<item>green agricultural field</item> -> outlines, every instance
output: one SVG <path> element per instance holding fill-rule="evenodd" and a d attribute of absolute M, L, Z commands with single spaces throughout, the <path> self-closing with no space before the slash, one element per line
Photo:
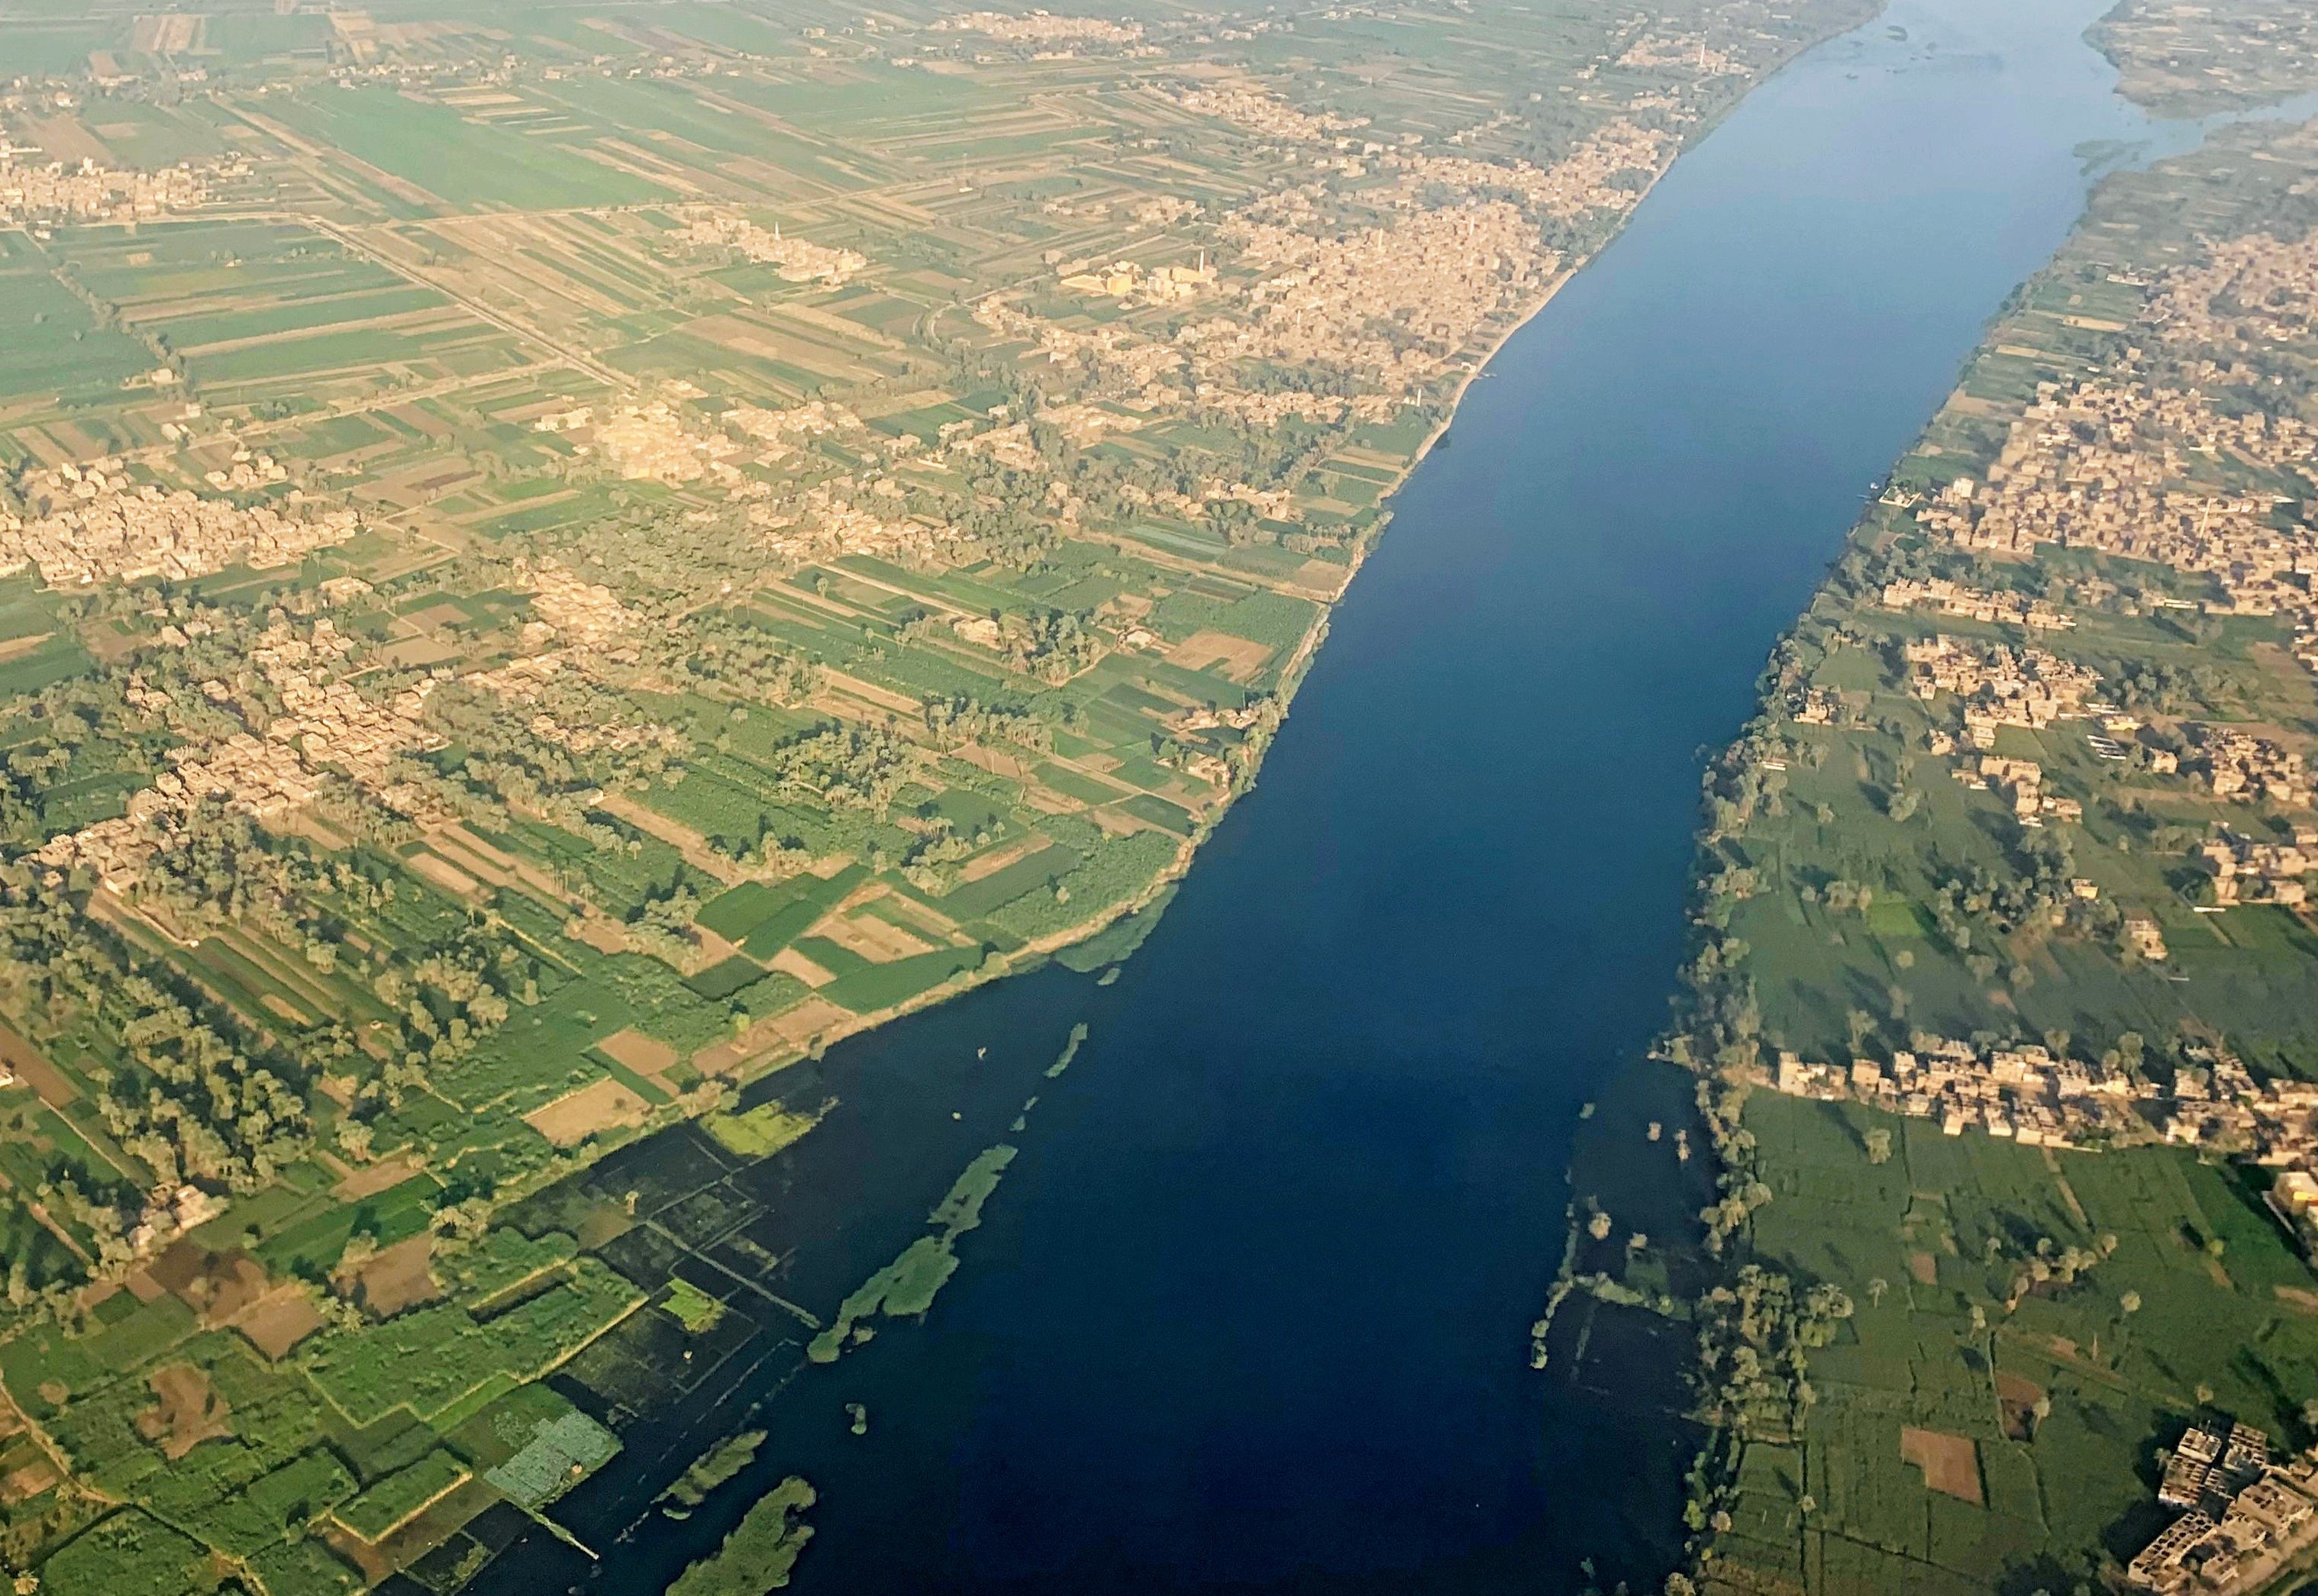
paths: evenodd
<path fill-rule="evenodd" d="M 467 1468 L 448 1452 L 438 1450 L 374 1484 L 336 1509 L 333 1516 L 364 1541 L 377 1542 L 433 1502 L 450 1492 L 468 1477 Z"/>
<path fill-rule="evenodd" d="M 593 162 L 559 144 L 533 141 L 460 115 L 447 107 L 425 105 L 387 89 L 322 89 L 270 108 L 303 132 L 457 205 L 502 205 L 521 208 L 642 202 L 669 197 L 664 187 Z"/>
<path fill-rule="evenodd" d="M 623 1316 L 642 1299 L 632 1285 L 594 1260 L 581 1260 L 568 1279 L 493 1317 L 490 1336 L 475 1334 L 475 1322 L 463 1309 L 450 1305 L 429 1308 L 374 1326 L 326 1335 L 304 1356 L 307 1371 L 323 1394 L 355 1424 L 372 1424 L 400 1406 L 431 1420 L 472 1401 L 476 1393 L 495 1385 L 503 1389 L 538 1377 Z"/>

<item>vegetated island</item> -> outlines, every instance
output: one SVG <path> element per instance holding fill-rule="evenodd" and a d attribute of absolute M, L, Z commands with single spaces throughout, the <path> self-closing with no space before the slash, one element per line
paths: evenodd
<path fill-rule="evenodd" d="M 817 1499 L 813 1486 L 799 1476 L 788 1476 L 755 1503 L 715 1554 L 690 1565 L 668 1588 L 667 1596 L 760 1596 L 788 1584 L 792 1570 L 814 1532 L 803 1518 Z"/>
<path fill-rule="evenodd" d="M 661 1512 L 670 1519 L 682 1520 L 706 1501 L 710 1494 L 748 1468 L 767 1438 L 765 1430 L 750 1430 L 724 1438 L 687 1467 L 686 1471 L 661 1493 Z"/>
<path fill-rule="evenodd" d="M 1712 1437 L 1690 1481 L 1691 1561 L 1669 1592 L 2147 1591 L 2226 1593 L 2289 1589 L 2318 1562 L 2318 826 L 2311 761 L 2318 748 L 2318 125 L 2251 121 L 2218 130 L 2198 152 L 2105 180 L 2072 238 L 2005 309 L 1935 421 L 1897 468 L 1764 677 L 1760 713 L 1708 771 L 1683 1015 L 1660 1053 L 1696 1074 L 1696 1109 L 1719 1175 L 1696 1236 L 1642 1235 L 1586 1189 L 1614 1182 L 1585 1166 L 1556 1309 L 1682 1319 L 1696 1337 L 1698 1410 Z M 2197 16 L 2128 3 L 2099 31 L 2135 94 L 2196 80 L 2241 107 L 2318 84 L 2308 17 L 2254 51 L 2264 7 L 2224 4 Z M 1605 1116 L 1616 1158 L 1676 1184 L 1692 1177 L 1689 1133 Z M 1694 1296 L 1667 1288 L 1703 1263 L 1709 1284 Z"/>

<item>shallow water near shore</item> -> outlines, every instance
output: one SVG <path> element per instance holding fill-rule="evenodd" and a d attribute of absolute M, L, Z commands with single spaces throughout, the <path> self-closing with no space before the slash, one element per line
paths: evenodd
<path fill-rule="evenodd" d="M 1057 967 L 991 987 L 835 1049 L 819 1069 L 853 1111 L 781 1199 L 804 1236 L 802 1301 L 841 1293 L 894 1254 L 975 1150 L 1002 1138 L 1020 1146 L 929 1316 L 790 1380 L 748 1421 L 770 1432 L 749 1483 L 802 1473 L 821 1493 L 794 1588 L 803 1592 L 1577 1592 L 1589 1576 L 1652 1586 L 1679 1551 L 1685 1348 L 1640 1317 L 1593 1316 L 1533 1372 L 1527 1340 L 1560 1256 L 1572 1143 L 1589 1125 L 1584 1181 L 1640 1228 L 1666 1230 L 1695 1211 L 1704 1169 L 1636 1127 L 1681 1106 L 1681 1078 L 1637 1061 L 1660 1022 L 1680 952 L 1701 747 L 1727 740 L 1749 713 L 1757 668 L 1837 551 L 1866 490 L 1938 406 L 1989 315 L 2060 243 L 2083 206 L 2089 148 L 2170 154 L 2196 131 L 2151 124 L 2113 95 L 2114 72 L 2080 37 L 2108 0 L 1908 0 L 1765 84 L 1658 185 L 1624 234 L 1496 354 L 1352 590 L 1253 793 L 1220 826 L 1156 931 L 1110 987 Z M 639 1503 L 618 1487 L 632 1456 L 559 1511 L 602 1560 L 540 1547 L 536 1588 L 656 1593 L 747 1507 L 738 1484 L 680 1526 L 653 1518 L 614 1543 Z M 722 1431 L 688 1419 L 660 1445 L 702 1450 Z M 1044 1071 L 1079 1021 L 1091 1032 L 1064 1075 Z M 736 1380 L 727 1430 L 773 1382 Z"/>

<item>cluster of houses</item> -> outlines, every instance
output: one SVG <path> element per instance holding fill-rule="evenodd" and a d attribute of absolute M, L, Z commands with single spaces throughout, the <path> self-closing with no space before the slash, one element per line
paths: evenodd
<path fill-rule="evenodd" d="M 533 613 L 567 644 L 585 649 L 601 648 L 631 632 L 641 621 L 636 612 L 625 605 L 607 585 L 587 581 L 557 560 L 517 560 L 516 582 L 528 591 Z"/>
<path fill-rule="evenodd" d="M 1414 204 L 1424 190 L 1442 188 L 1476 193 L 1509 192 L 1519 193 L 1529 209 L 1566 220 L 1601 211 L 1630 210 L 1640 200 L 1640 186 L 1620 180 L 1639 173 L 1655 175 L 1670 157 L 1668 135 L 1621 118 L 1605 124 L 1559 162 L 1541 167 L 1523 160 L 1501 162 L 1405 148 L 1383 152 L 1377 159 L 1379 168 L 1397 174 L 1392 198 L 1401 205 Z"/>
<path fill-rule="evenodd" d="M 2040 730 L 2060 719 L 2090 714 L 2098 710 L 2101 679 L 2095 670 L 2042 650 L 1975 641 L 1945 635 L 1904 644 L 1903 654 L 1909 669 L 1909 689 L 1918 699 L 1930 703 L 1945 691 L 1963 699 L 1963 722 L 1973 745 L 1982 749 L 1992 748 L 1997 727 L 2012 726 Z"/>
<path fill-rule="evenodd" d="M 36 567 L 48 586 L 70 588 L 109 579 L 132 580 L 158 576 L 178 581 L 215 572 L 238 560 L 261 569 L 293 563 L 313 551 L 345 542 L 360 528 L 352 510 L 315 508 L 293 501 L 287 515 L 267 504 L 248 507 L 149 483 L 133 487 L 117 462 L 103 459 L 85 468 L 68 462 L 30 476 L 23 488 L 32 516 L 28 519 L 0 509 L 0 575 Z"/>
<path fill-rule="evenodd" d="M 259 489 L 286 481 L 288 478 L 287 469 L 268 453 L 238 447 L 226 465 L 205 471 L 203 480 L 211 487 L 220 490 L 248 491 Z"/>
<path fill-rule="evenodd" d="M 2314 1125 L 2313 1114 L 2318 1111 L 2318 1084 L 2282 1077 L 2259 1083 L 2239 1061 L 2224 1053 L 2212 1055 L 2202 1073 L 2179 1071 L 2160 1125 L 2168 1143 L 2196 1146 L 2221 1154 L 2238 1155 L 2287 1173 L 2318 1168 L 2318 1125 Z"/>
<path fill-rule="evenodd" d="M 33 165 L 19 162 L 17 156 L 34 152 L 11 148 L 0 139 L 0 220 L 12 224 L 39 221 L 133 221 L 200 205 L 210 196 L 210 174 L 187 163 L 147 172 L 110 168 L 86 159 L 74 166 L 58 162 Z"/>
<path fill-rule="evenodd" d="M 2296 627 L 2298 652 L 2318 658 L 2318 603 L 2311 586 L 2318 571 L 2318 534 L 2298 523 L 2279 525 L 2272 514 L 2279 501 L 2266 491 L 2231 493 L 2189 488 L 2191 454 L 2236 458 L 2283 477 L 2318 457 L 2318 430 L 2291 417 L 2224 415 L 2201 392 L 2152 389 L 2131 382 L 2096 378 L 2065 394 L 2052 384 L 2017 424 L 1984 484 L 1958 477 L 1917 514 L 1920 522 L 1963 548 L 2023 555 L 2047 542 L 2161 565 L 2209 578 L 2222 595 L 2195 605 L 2210 614 L 2285 616 Z"/>
<path fill-rule="evenodd" d="M 2081 801 L 2045 792 L 2042 767 L 2036 761 L 1985 754 L 1979 758 L 1976 774 L 1967 766 L 1963 777 L 1966 785 L 1980 790 L 1993 788 L 2002 791 L 2010 802 L 2015 816 L 2025 825 L 2041 825 L 2044 816 L 2068 822 L 2079 822 L 2084 818 Z M 2097 896 L 2097 890 L 2082 895 Z"/>
<path fill-rule="evenodd" d="M 445 739 L 424 725 L 425 702 L 435 684 L 427 677 L 381 704 L 364 698 L 334 672 L 353 647 L 327 618 L 315 622 L 310 641 L 294 636 L 284 627 L 250 656 L 282 697 L 286 713 L 274 719 L 265 730 L 268 741 L 296 746 L 312 768 L 337 767 L 362 786 L 374 790 L 388 784 L 391 762 L 408 751 L 441 748 Z"/>
<path fill-rule="evenodd" d="M 1066 292 L 1159 304 L 1188 300 L 1216 281 L 1217 273 L 1203 258 L 1197 266 L 1172 265 L 1146 269 L 1133 261 L 1120 260 L 1062 275 L 1058 284 Z"/>
<path fill-rule="evenodd" d="M 1933 608 L 1946 615 L 1991 623 L 2007 623 L 2035 631 L 2055 632 L 2071 629 L 2077 624 L 2075 618 L 2038 597 L 2010 592 L 1990 593 L 1940 577 L 1927 579 L 1900 578 L 1885 584 L 1879 599 L 1885 609 L 1903 612 L 1920 607 Z"/>
<path fill-rule="evenodd" d="M 2214 901 L 2220 906 L 2268 903 L 2297 909 L 2309 901 L 2308 890 L 2302 877 L 2318 870 L 2318 827 L 2300 825 L 2294 828 L 2290 843 L 2259 840 L 2225 829 L 2198 849 L 2198 859 L 2213 878 Z"/>
<path fill-rule="evenodd" d="M 278 695 L 286 713 L 269 721 L 262 737 L 250 730 L 169 749 L 171 767 L 129 799 L 124 814 L 53 838 L 31 856 L 54 869 L 90 866 L 107 888 L 120 893 L 134 883 L 156 855 L 176 845 L 186 816 L 206 801 L 220 799 L 232 811 L 266 820 L 277 819 L 319 796 L 327 772 L 334 769 L 373 792 L 388 786 L 392 761 L 406 752 L 442 747 L 443 739 L 424 725 L 425 702 L 435 683 L 427 678 L 383 704 L 368 701 L 334 672 L 353 645 L 325 618 L 303 639 L 283 624 L 249 656 Z M 166 711 L 170 695 L 148 685 L 132 689 L 135 706 Z M 228 684 L 215 679 L 201 685 L 203 696 L 222 705 L 237 703 Z M 246 722 L 257 719 L 253 705 L 238 705 Z"/>
<path fill-rule="evenodd" d="M 2149 316 L 2169 341 L 2229 346 L 2270 347 L 2307 338 L 2311 330 L 2310 309 L 2318 300 L 2318 235 L 2286 240 L 2265 230 L 2208 244 L 2204 263 L 2171 273 L 2150 308 Z"/>
<path fill-rule="evenodd" d="M 1124 45 L 1138 42 L 1144 35 L 1140 22 L 1117 22 L 1099 18 L 1053 14 L 1042 9 L 1022 13 L 1002 13 L 981 10 L 940 19 L 930 24 L 934 31 L 954 31 L 976 32 L 1002 42 L 1056 46 L 1085 43 Z"/>
<path fill-rule="evenodd" d="M 1393 146 L 1352 137 L 1359 120 L 1304 112 L 1251 87 L 1191 87 L 1174 96 L 1181 108 L 1227 121 L 1261 137 L 1345 153 L 1292 152 L 1285 158 L 1364 177 L 1372 165 L 1391 179 L 1344 193 L 1325 179 L 1265 194 L 1223 219 L 1217 231 L 1257 280 L 1222 285 L 1204 258 L 1197 267 L 1061 263 L 1063 289 L 1137 303 L 1213 299 L 1219 308 L 1163 338 L 1122 323 L 1070 327 L 1028 315 L 992 295 L 976 304 L 975 318 L 1002 336 L 1032 341 L 1059 366 L 1088 368 L 1100 391 L 1155 408 L 1180 408 L 1195 392 L 1207 408 L 1236 408 L 1248 360 L 1351 368 L 1380 385 L 1382 401 L 1421 391 L 1459 363 L 1497 318 L 1537 297 L 1562 261 L 1540 236 L 1539 219 L 1630 210 L 1673 148 L 1667 133 L 1620 119 L 1600 129 L 1550 166 L 1424 151 L 1415 134 Z M 1247 408 L 1251 420 L 1304 413 L 1318 396 L 1265 399 Z M 1357 401 L 1326 401 L 1325 419 L 1362 411 Z M 1344 212 L 1348 197 L 1374 219 L 1362 226 Z M 1189 388 L 1176 377 L 1189 364 Z"/>
<path fill-rule="evenodd" d="M 1293 143 L 1332 142 L 1347 147 L 1352 141 L 1342 137 L 1366 126 L 1368 119 L 1330 112 L 1307 113 L 1260 88 L 1235 85 L 1189 88 L 1172 96 L 1176 104 L 1185 111 L 1222 120 L 1259 137 Z"/>
<path fill-rule="evenodd" d="M 1794 1052 L 1780 1052 L 1774 1070 L 1757 1069 L 1757 1081 L 1787 1095 L 1828 1101 L 1854 1100 L 1894 1115 L 1936 1121 L 1949 1136 L 1974 1130 L 2028 1145 L 2091 1149 L 2161 1143 L 2247 1161 L 2275 1171 L 2266 1199 L 2278 1216 L 2314 1255 L 2318 1255 L 2318 1084 L 2283 1076 L 2261 1081 L 2224 1050 L 2199 1050 L 2166 1088 L 2134 1073 L 2057 1056 L 2040 1044 L 1983 1047 L 1964 1041 L 1918 1036 L 1913 1050 L 1894 1053 L 1889 1064 L 1857 1056 L 1847 1064 L 1806 1061 Z"/>
<path fill-rule="evenodd" d="M 2277 803 L 2307 807 L 2314 802 L 2314 778 L 2302 755 L 2275 740 L 2225 726 L 2198 723 L 2186 729 L 2192 749 L 2190 763 L 2195 773 L 2203 776 L 2215 795 L 2249 801 L 2262 797 Z"/>
<path fill-rule="evenodd" d="M 1845 1065 L 1807 1062 L 1792 1052 L 1782 1052 L 1766 1083 L 1786 1095 L 1830 1100 L 1856 1100 L 1893 1114 L 1937 1121 L 1945 1134 L 1961 1136 L 1969 1127 L 2031 1145 L 2086 1147 L 2153 1139 L 2152 1128 L 2133 1106 L 2159 1097 L 2157 1087 L 2124 1072 L 2061 1058 L 2036 1044 L 1983 1050 L 1966 1041 L 1919 1039 L 1916 1050 L 1895 1052 L 1888 1066 L 1861 1056 Z"/>
<path fill-rule="evenodd" d="M 1937 1120 L 1948 1135 L 1976 1129 L 2030 1144 L 2087 1148 L 2161 1141 L 2242 1157 L 2289 1173 L 2279 1180 L 2282 1216 L 2293 1223 L 2310 1205 L 2294 1196 L 2306 1188 L 2310 1200 L 2318 1200 L 2318 1177 L 2294 1171 L 2318 1170 L 2318 1084 L 2281 1077 L 2261 1082 L 2225 1051 L 2201 1055 L 2198 1066 L 2176 1071 L 2170 1089 L 2130 1073 L 2059 1056 L 2037 1043 L 1981 1048 L 1967 1041 L 1918 1036 L 1914 1050 L 1896 1052 L 1888 1065 L 1860 1056 L 1845 1064 L 1806 1061 L 1792 1052 L 1779 1053 L 1775 1071 L 1763 1071 L 1763 1083 L 1788 1095 L 1829 1100 L 1855 1100 L 1893 1114 Z"/>
<path fill-rule="evenodd" d="M 772 463 L 795 452 L 808 439 L 863 432 L 866 425 L 849 409 L 818 399 L 797 405 L 775 409 L 743 403 L 726 410 L 721 418 L 725 426 L 768 446 L 759 457 L 760 463 Z"/>
<path fill-rule="evenodd" d="M 2318 1542 L 2318 1454 L 2304 1453 L 2281 1463 L 2273 1461 L 2268 1438 L 2262 1431 L 2224 1420 L 2210 1420 L 2193 1426 L 2172 1450 L 2160 1485 L 2159 1502 L 2181 1513 L 2129 1563 L 2126 1578 L 2133 1588 L 2163 1596 L 2238 1596 L 2264 1589 Z"/>
<path fill-rule="evenodd" d="M 796 282 L 824 281 L 831 286 L 840 285 L 868 265 L 866 257 L 856 252 L 782 234 L 778 223 L 769 231 L 741 216 L 720 212 L 691 220 L 677 234 L 680 242 L 696 247 L 715 247 L 732 250 L 752 262 L 773 265 L 783 280 Z"/>
<path fill-rule="evenodd" d="M 1221 230 L 1262 277 L 1244 291 L 1244 314 L 1197 320 L 1177 340 L 1196 356 L 1201 377 L 1217 377 L 1244 359 L 1348 365 L 1404 387 L 1420 386 L 1468 348 L 1492 318 L 1538 295 L 1560 260 L 1541 239 L 1537 224 L 1521 206 L 1503 198 L 1474 198 L 1444 206 L 1415 209 L 1338 237 L 1313 201 L 1328 201 L 1325 191 L 1279 196 L 1278 220 L 1259 216 L 1257 206 L 1225 220 Z"/>
<path fill-rule="evenodd" d="M 599 417 L 589 407 L 542 417 L 534 422 L 534 430 L 575 434 L 575 453 L 598 452 L 624 480 L 684 483 L 711 476 L 730 484 L 740 480 L 740 472 L 727 462 L 741 448 L 727 436 L 692 430 L 668 402 L 619 405 Z"/>
<path fill-rule="evenodd" d="M 158 1186 L 151 1191 L 125 1239 L 139 1257 L 156 1251 L 164 1242 L 192 1232 L 226 1210 L 225 1203 L 189 1183 Z"/>

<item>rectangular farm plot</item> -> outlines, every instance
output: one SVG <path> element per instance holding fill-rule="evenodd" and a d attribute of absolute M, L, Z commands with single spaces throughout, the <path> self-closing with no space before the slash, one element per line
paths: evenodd
<path fill-rule="evenodd" d="M 525 1120 L 557 1148 L 574 1146 L 600 1132 L 639 1125 L 649 1116 L 651 1105 L 643 1098 L 616 1080 L 607 1078 L 597 1080 L 524 1116 Z"/>
<path fill-rule="evenodd" d="M 644 1299 L 632 1284 L 593 1259 L 582 1259 L 567 1279 L 491 1318 L 489 1335 L 477 1333 L 477 1321 L 463 1307 L 443 1304 L 358 1330 L 331 1332 L 305 1355 L 310 1376 L 333 1405 L 356 1424 L 371 1424 L 402 1406 L 424 1419 L 437 1418 L 490 1385 L 511 1386 L 541 1376 L 624 1317 Z"/>
<path fill-rule="evenodd" d="M 489 1483 L 527 1509 L 536 1509 L 607 1461 L 619 1450 L 619 1443 L 610 1431 L 590 1417 L 567 1406 L 567 1411 L 558 1417 L 535 1424 L 523 1448 L 483 1475 Z"/>
<path fill-rule="evenodd" d="M 1168 652 L 1165 662 L 1181 668 L 1195 671 L 1220 668 L 1221 673 L 1236 683 L 1253 681 L 1275 652 L 1274 647 L 1213 629 L 1200 630 Z"/>
<path fill-rule="evenodd" d="M 152 369 L 157 363 L 148 348 L 120 331 L 100 327 L 85 306 L 44 270 L 33 265 L 19 265 L 6 239 L 0 237 L 0 403 L 30 396 L 88 399 L 116 391 L 126 379 Z"/>
<path fill-rule="evenodd" d="M 364 257 L 339 239 L 301 226 L 247 224 L 225 228 L 180 223 L 125 239 L 115 234 L 96 235 L 71 248 L 73 262 L 91 288 L 119 308 L 125 329 L 162 340 L 184 358 L 194 379 L 211 387 L 308 376 L 338 388 L 363 386 L 364 373 L 391 363 L 449 374 L 436 358 L 461 346 L 493 349 L 492 363 L 512 365 L 522 360 L 508 335 L 461 309 L 444 294 Z"/>
<path fill-rule="evenodd" d="M 470 1477 L 468 1468 L 447 1450 L 437 1449 L 411 1466 L 384 1478 L 336 1509 L 333 1516 L 361 1539 L 375 1544 Z"/>
<path fill-rule="evenodd" d="M 979 965 L 984 951 L 979 944 L 971 946 L 946 948 L 845 973 L 821 990 L 821 996 L 855 1012 L 869 1012 L 897 1005 Z"/>
<path fill-rule="evenodd" d="M 633 203 L 669 197 L 659 184 L 597 162 L 551 140 L 531 139 L 464 116 L 448 105 L 432 104 L 391 88 L 319 88 L 293 100 L 268 99 L 267 113 L 418 189 L 460 207 L 508 206 L 529 209 Z"/>
<path fill-rule="evenodd" d="M 850 864 L 827 878 L 806 874 L 778 884 L 744 883 L 711 900 L 696 917 L 696 923 L 731 942 L 738 943 L 751 958 L 766 959 L 801 935 L 869 876 L 866 867 Z"/>

